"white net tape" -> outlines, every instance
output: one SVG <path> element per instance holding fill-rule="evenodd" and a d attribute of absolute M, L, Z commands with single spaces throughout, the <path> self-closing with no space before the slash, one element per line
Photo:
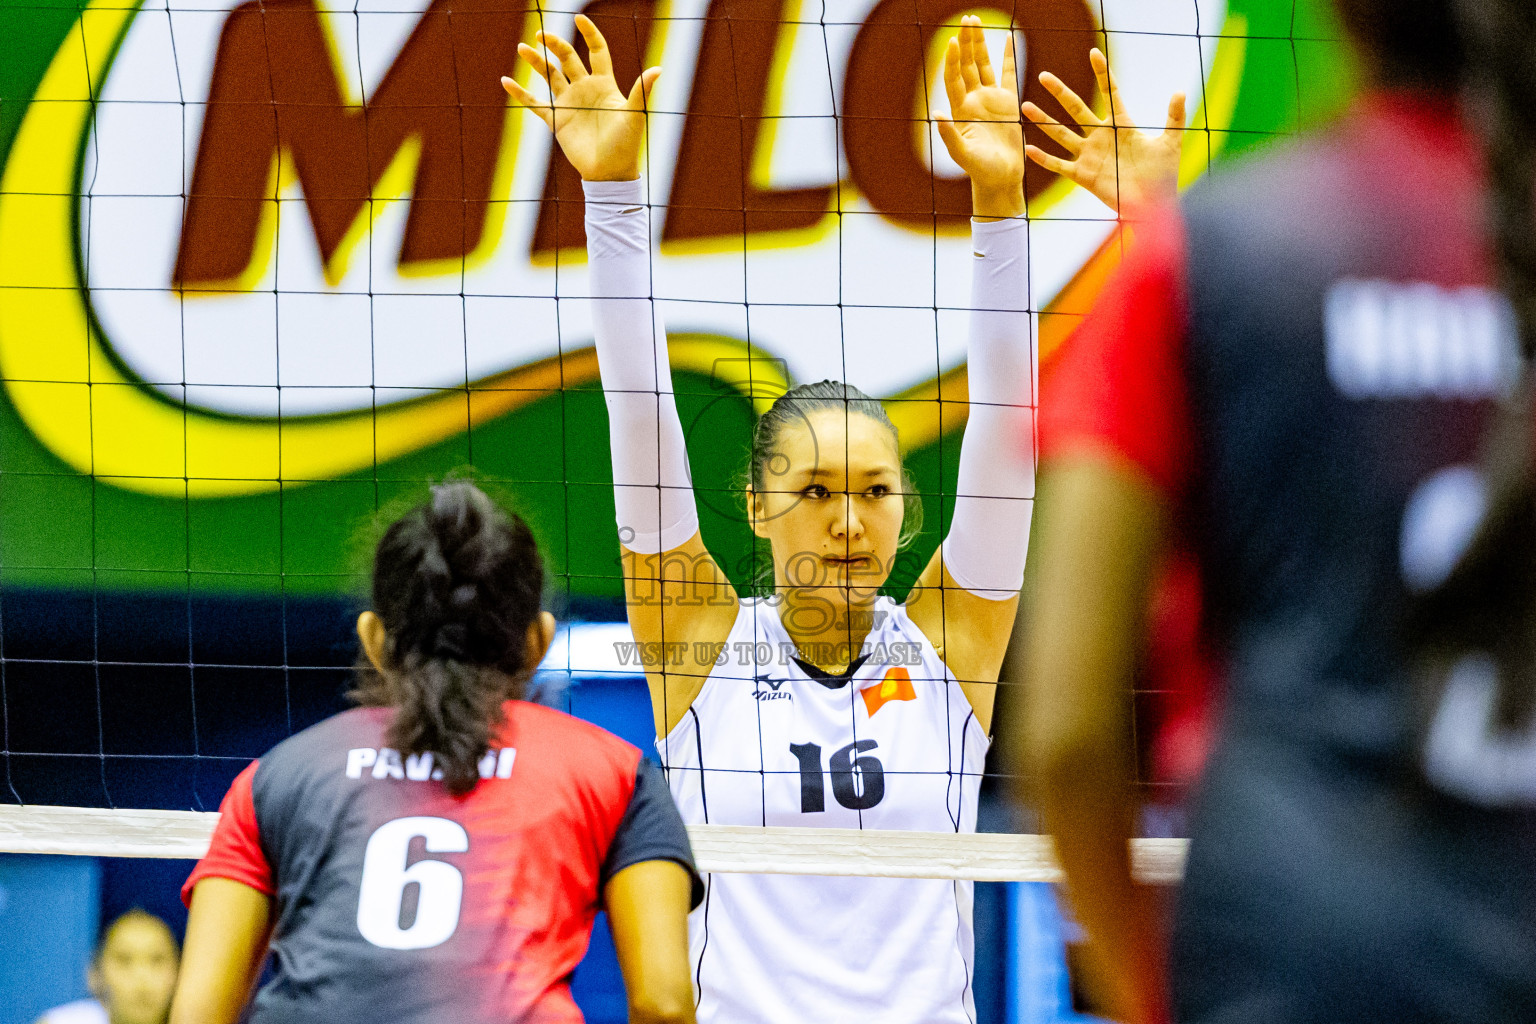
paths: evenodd
<path fill-rule="evenodd" d="M 744 827 L 694 824 L 689 831 L 698 867 L 707 872 L 1054 882 L 1062 880 L 1049 837 L 1036 835 L 932 833 L 879 830 Z M 12 853 L 196 859 L 205 854 L 218 814 L 207 812 L 91 809 L 68 807 L 0 805 L 0 853 Z M 1181 878 L 1187 841 L 1178 839 L 1137 839 L 1132 842 L 1133 867 L 1140 881 L 1157 884 L 1173 884 Z"/>

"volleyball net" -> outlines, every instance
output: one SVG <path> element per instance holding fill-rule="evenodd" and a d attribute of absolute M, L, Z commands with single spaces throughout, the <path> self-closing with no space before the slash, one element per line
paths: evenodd
<path fill-rule="evenodd" d="M 702 872 L 943 879 L 1000 882 L 1058 882 L 1062 879 L 1047 837 L 1035 835 L 966 834 L 857 829 L 692 825 L 687 827 L 698 867 Z M 182 859 L 200 859 L 206 851 L 219 814 L 210 812 L 0 806 L 0 853 Z M 1141 882 L 1172 885 L 1181 877 L 1186 842 L 1180 839 L 1137 839 L 1132 846 L 1133 870 Z"/>
<path fill-rule="evenodd" d="M 669 68 L 653 97 L 647 175 L 659 231 L 653 258 L 705 539 L 742 592 L 763 570 L 736 487 L 754 419 L 795 380 L 846 379 L 885 401 L 924 508 L 924 531 L 893 568 L 889 592 L 901 596 L 943 535 L 964 419 L 969 191 L 931 126 L 945 106 L 938 62 L 962 14 L 980 13 L 996 51 L 1011 32 L 1020 50 L 1021 96 L 1060 111 L 1036 83 L 1049 70 L 1103 111 L 1086 53 L 1104 49 L 1137 123 L 1159 127 L 1171 92 L 1190 96 L 1181 185 L 1334 109 L 1346 93 L 1346 65 L 1324 0 L 824 0 L 673 0 L 187 3 L 96 0 L 73 7 L 5 4 L 9 67 L 0 119 L 0 789 L 0 852 L 179 858 L 200 856 L 228 781 L 275 743 L 344 706 L 364 571 L 357 539 L 430 480 L 466 466 L 528 519 L 552 568 L 556 612 L 599 631 L 619 662 L 587 672 L 558 644 L 544 677 L 549 701 L 651 746 L 639 660 L 625 665 L 621 597 L 602 400 L 591 346 L 580 181 L 530 113 L 508 106 L 498 78 L 519 68 L 515 45 L 542 29 L 568 36 L 580 10 L 607 32 L 623 87 L 646 64 Z M 1047 881 L 1059 877 L 1047 838 L 1030 835 L 696 826 L 691 835 L 704 870 Z M 1031 337 L 1044 374 L 1120 255 L 1116 216 L 1086 192 L 1033 165 L 1027 173 Z M 1149 803 L 1171 805 L 1190 771 L 1186 715 L 1189 579 L 1174 572 L 1167 595 L 1165 675 L 1143 679 L 1133 711 L 1143 740 L 1142 781 Z M 1138 839 L 1134 859 L 1144 880 L 1174 881 L 1184 856 L 1180 839 Z M 1036 126 L 1026 140 L 1053 148 Z"/>

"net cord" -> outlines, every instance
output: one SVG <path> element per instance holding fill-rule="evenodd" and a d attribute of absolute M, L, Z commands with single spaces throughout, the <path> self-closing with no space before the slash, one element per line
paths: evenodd
<path fill-rule="evenodd" d="M 863 829 L 690 825 L 688 830 L 698 867 L 704 872 L 940 879 L 983 881 L 1061 882 L 1062 877 L 1049 836 L 982 833 L 913 832 Z M 208 812 L 0 805 L 0 853 L 142 858 L 199 859 L 206 853 L 219 814 Z M 1142 838 L 1131 840 L 1134 874 L 1145 884 L 1175 884 L 1181 879 L 1188 840 Z"/>

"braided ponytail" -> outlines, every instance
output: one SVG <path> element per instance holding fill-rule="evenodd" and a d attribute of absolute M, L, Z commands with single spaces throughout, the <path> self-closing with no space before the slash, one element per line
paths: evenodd
<path fill-rule="evenodd" d="M 502 719 L 502 702 L 520 695 L 532 670 L 526 636 L 539 614 L 544 571 L 532 533 L 520 517 L 502 510 L 471 482 L 456 481 L 433 487 L 430 501 L 411 510 L 389 527 L 375 550 L 371 601 L 386 633 L 383 672 L 362 671 L 353 696 L 362 704 L 392 707 L 396 712 L 385 742 L 405 755 L 431 753 L 449 791 L 459 795 L 473 788 L 479 776 L 478 765 Z"/>

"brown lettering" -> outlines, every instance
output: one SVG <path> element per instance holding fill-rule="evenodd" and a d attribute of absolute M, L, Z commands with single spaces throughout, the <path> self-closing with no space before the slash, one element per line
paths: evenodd
<path fill-rule="evenodd" d="M 712 0 L 706 13 L 699 58 L 683 131 L 663 235 L 664 242 L 717 237 L 741 237 L 746 233 L 798 230 L 812 227 L 829 213 L 833 186 L 783 190 L 759 189 L 751 180 L 774 55 L 792 5 L 786 0 Z"/>
<path fill-rule="evenodd" d="M 921 125 L 914 123 L 927 83 L 926 56 L 934 35 L 958 25 L 959 16 L 978 7 L 976 0 L 881 0 L 856 35 L 845 74 L 843 131 L 849 177 L 876 209 L 894 221 L 926 230 L 961 223 L 971 214 L 970 188 L 966 178 L 940 178 L 927 167 L 917 146 Z M 1095 96 L 1096 85 L 1086 54 L 1095 41 L 1096 26 L 1084 0 L 1020 0 L 1015 4 L 999 3 L 983 4 L 1010 15 L 1025 41 L 1024 96 L 1047 110 L 1061 109 L 1038 82 L 1039 73 L 1048 69 L 1084 98 Z M 1026 169 L 1026 196 L 1038 196 L 1056 177 L 1031 164 Z M 1053 152 L 1060 152 L 1035 125 L 1025 123 L 1026 141 Z M 932 106 L 945 109 L 944 98 L 936 97 Z"/>
<path fill-rule="evenodd" d="M 372 97 L 362 107 L 345 101 L 319 14 L 311 0 L 252 0 L 232 10 L 221 32 L 175 271 L 176 284 L 195 288 L 239 279 L 255 259 L 264 203 L 275 198 L 274 160 L 283 160 L 301 185 L 309 218 L 328 274 L 392 159 L 409 139 L 420 142 L 420 155 L 399 261 L 401 266 L 460 259 L 475 249 L 484 235 L 505 121 L 506 100 L 498 76 L 512 70 L 528 4 L 525 0 L 436 0 L 424 14 Z"/>
<path fill-rule="evenodd" d="M 552 145 L 544 183 L 543 196 L 531 246 L 531 254 L 535 259 L 552 254 L 558 248 L 585 248 L 584 203 L 580 177 L 557 145 Z M 640 73 L 651 39 L 657 0 L 593 0 L 582 10 L 597 26 L 607 40 L 619 89 L 627 95 Z M 574 34 L 574 44 L 583 62 L 588 61 L 588 49 L 579 32 Z"/>

